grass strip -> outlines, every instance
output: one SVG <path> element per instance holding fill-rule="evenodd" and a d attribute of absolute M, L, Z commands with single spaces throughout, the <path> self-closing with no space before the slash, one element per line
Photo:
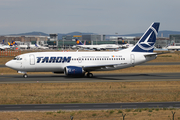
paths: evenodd
<path fill-rule="evenodd" d="M 172 111 L 173 113 L 175 112 L 174 118 L 175 120 L 179 120 L 180 118 L 180 109 L 168 108 L 165 109 L 161 108 L 146 108 L 144 109 L 127 109 L 121 110 L 123 109 L 111 110 L 105 110 L 87 111 L 64 111 L 60 110 L 56 111 L 32 112 L 0 112 L 1 119 L 4 120 L 4 119 L 11 120 L 70 120 L 70 116 L 73 116 L 74 120 L 122 120 L 122 115 L 125 115 L 125 120 L 168 120 L 172 119 Z"/>
<path fill-rule="evenodd" d="M 157 81 L 155 82 L 114 82 L 83 83 L 30 83 L 28 84 L 24 83 L 4 84 L 0 84 L 0 104 L 37 104 L 60 103 L 103 103 L 126 102 L 157 102 L 176 101 L 180 101 L 180 81 Z"/>

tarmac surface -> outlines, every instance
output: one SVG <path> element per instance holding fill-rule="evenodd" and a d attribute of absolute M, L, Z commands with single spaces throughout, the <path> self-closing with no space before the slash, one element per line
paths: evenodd
<path fill-rule="evenodd" d="M 0 111 L 45 111 L 62 110 L 94 110 L 111 109 L 129 109 L 146 108 L 180 108 L 180 102 L 150 102 L 148 103 L 103 103 L 85 104 L 41 104 L 23 105 L 0 105 Z"/>
<path fill-rule="evenodd" d="M 68 83 L 75 82 L 128 82 L 147 81 L 180 81 L 180 74 L 178 73 L 152 73 L 142 74 L 138 74 L 132 73 L 134 74 L 93 74 L 95 75 L 91 78 L 85 77 L 68 77 L 63 74 L 42 74 L 36 74 L 38 75 L 32 74 L 28 75 L 28 78 L 23 78 L 22 74 L 14 75 L 0 75 L 0 84 L 3 83 L 41 83 L 65 83 L 70 82 Z"/>

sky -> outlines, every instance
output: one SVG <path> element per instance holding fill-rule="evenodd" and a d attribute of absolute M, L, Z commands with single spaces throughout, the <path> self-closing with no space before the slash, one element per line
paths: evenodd
<path fill-rule="evenodd" d="M 165 30 L 180 31 L 180 13 L 179 15 L 180 7 L 180 0 L 0 0 L 0 35 L 14 34 L 30 32 L 36 31 L 41 32 L 48 33 L 68 33 L 77 31 L 80 32 L 88 32 L 100 34 L 119 34 L 119 35 L 135 33 L 140 33 L 145 32 L 148 27 L 154 22 L 160 22 L 160 30 Z"/>

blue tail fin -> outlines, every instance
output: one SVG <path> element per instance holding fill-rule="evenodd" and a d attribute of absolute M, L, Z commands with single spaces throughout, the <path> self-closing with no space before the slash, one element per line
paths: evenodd
<path fill-rule="evenodd" d="M 14 45 L 16 45 L 18 44 L 14 41 L 12 41 L 13 46 Z"/>
<path fill-rule="evenodd" d="M 4 44 L 4 40 L 3 40 L 1 44 Z"/>
<path fill-rule="evenodd" d="M 82 42 L 77 39 L 76 40 L 76 44 L 79 45 L 83 45 Z"/>
<path fill-rule="evenodd" d="M 155 43 L 156 41 L 156 36 L 157 36 L 160 23 L 152 23 L 151 25 L 147 30 L 136 44 L 133 49 L 132 52 L 153 52 Z"/>

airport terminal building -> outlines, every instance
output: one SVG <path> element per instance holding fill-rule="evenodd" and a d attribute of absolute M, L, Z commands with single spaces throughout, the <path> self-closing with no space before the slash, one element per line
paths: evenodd
<path fill-rule="evenodd" d="M 114 35 L 109 36 L 107 35 L 94 35 L 96 34 L 88 35 L 66 35 L 61 38 L 58 38 L 58 34 L 49 34 L 49 36 L 0 36 L 0 42 L 5 39 L 5 43 L 13 41 L 19 41 L 16 43 L 21 44 L 38 44 L 44 46 L 46 45 L 47 46 L 51 49 L 72 49 L 70 48 L 74 45 L 76 45 L 76 39 L 78 39 L 83 43 L 85 42 L 86 45 L 91 45 L 110 44 L 120 44 L 118 45 L 127 44 L 136 44 L 136 43 L 140 38 L 141 37 L 124 36 L 126 37 Z M 180 35 L 169 35 L 169 37 L 158 37 L 155 46 L 157 48 L 164 48 L 170 45 L 175 46 L 180 46 Z"/>

